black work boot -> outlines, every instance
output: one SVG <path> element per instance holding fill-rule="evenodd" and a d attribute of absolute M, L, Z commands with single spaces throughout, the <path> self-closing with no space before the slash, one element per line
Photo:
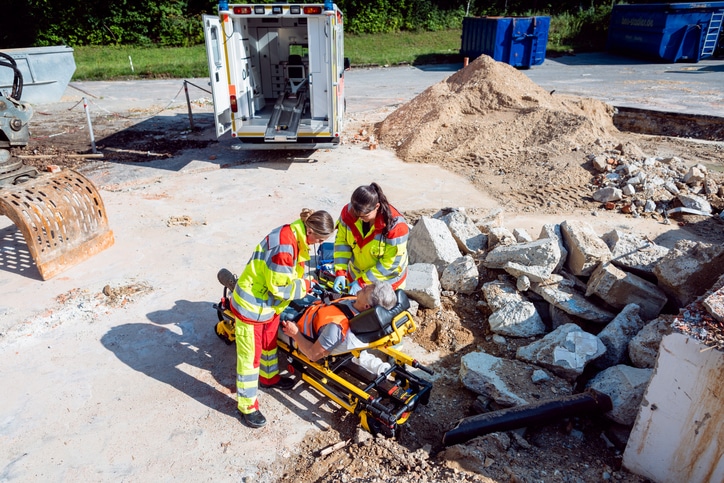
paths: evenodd
<path fill-rule="evenodd" d="M 258 428 L 262 427 L 267 423 L 266 419 L 262 413 L 258 410 L 250 413 L 242 413 L 243 419 L 246 425 L 252 428 Z"/>
<path fill-rule="evenodd" d="M 289 390 L 293 388 L 296 384 L 296 380 L 292 378 L 288 377 L 281 377 L 276 383 L 272 384 L 265 384 L 260 381 L 261 387 L 266 388 L 274 388 L 282 390 Z"/>

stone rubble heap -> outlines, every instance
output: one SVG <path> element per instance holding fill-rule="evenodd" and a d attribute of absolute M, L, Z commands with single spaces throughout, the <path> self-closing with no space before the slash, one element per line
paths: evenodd
<path fill-rule="evenodd" d="M 500 210 L 476 221 L 462 209 L 445 209 L 430 217 L 422 217 L 411 229 L 408 246 L 410 262 L 406 293 L 423 308 L 439 307 L 442 295 L 482 293 L 490 330 L 503 345 L 508 337 L 535 339 L 530 344 L 518 347 L 514 361 L 479 352 L 471 352 L 461 358 L 460 377 L 463 385 L 491 403 L 490 407 L 503 408 L 570 394 L 578 382 L 612 397 L 613 409 L 605 415 L 617 424 L 632 426 L 655 363 L 659 343 L 665 334 L 689 325 L 685 321 L 677 327 L 671 322 L 693 316 L 692 304 L 698 304 L 698 319 L 710 322 L 706 327 L 690 328 L 687 333 L 720 331 L 715 335 L 697 337 L 724 347 L 724 289 L 716 285 L 724 285 L 724 247 L 681 239 L 671 250 L 641 236 L 614 230 L 599 236 L 588 223 L 564 221 L 557 225 L 545 225 L 536 239 L 524 231 L 504 228 Z M 713 290 L 703 302 L 698 300 L 710 286 Z M 581 381 L 585 369 L 587 381 Z"/>
<path fill-rule="evenodd" d="M 724 196 L 724 187 L 717 184 L 709 174 L 706 166 L 699 164 L 688 167 L 679 157 L 646 157 L 635 145 L 619 146 L 615 149 L 608 150 L 600 154 L 589 154 L 588 159 L 597 173 L 590 184 L 593 200 L 603 203 L 608 210 L 618 209 L 622 212 L 636 216 L 647 213 L 657 214 L 666 218 L 675 213 L 684 213 L 708 216 L 718 213 L 724 218 L 721 201 Z"/>

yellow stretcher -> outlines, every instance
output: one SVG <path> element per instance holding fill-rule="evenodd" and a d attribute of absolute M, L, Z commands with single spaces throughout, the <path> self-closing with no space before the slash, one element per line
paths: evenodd
<path fill-rule="evenodd" d="M 403 290 L 397 290 L 398 303 L 391 311 L 379 306 L 364 311 L 350 320 L 350 329 L 361 342 L 362 346 L 339 355 L 332 355 L 314 362 L 304 355 L 288 337 L 281 332 L 277 340 L 281 365 L 286 357 L 289 373 L 301 375 L 301 379 L 351 413 L 357 415 L 363 428 L 373 434 L 380 433 L 388 437 L 398 436 L 401 425 L 405 423 L 419 405 L 426 405 L 429 400 L 432 383 L 419 376 L 419 372 L 410 369 L 418 369 L 432 375 L 433 371 L 408 355 L 395 348 L 402 340 L 404 336 L 415 331 L 417 327 L 409 311 L 409 300 Z M 225 285 L 223 296 L 219 304 L 214 304 L 219 320 L 226 325 L 225 330 L 233 334 L 234 317 L 229 309 L 230 283 L 221 282 Z M 363 350 L 382 356 L 390 366 L 380 374 L 374 374 L 357 363 Z M 293 320 L 317 297 L 308 297 L 300 301 L 293 302 L 288 311 L 282 314 L 282 319 Z M 217 333 L 228 344 L 233 343 L 221 334 Z M 219 280 L 223 278 L 220 271 Z"/>

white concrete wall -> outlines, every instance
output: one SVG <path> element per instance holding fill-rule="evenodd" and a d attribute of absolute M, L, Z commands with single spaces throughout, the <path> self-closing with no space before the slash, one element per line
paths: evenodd
<path fill-rule="evenodd" d="M 724 482 L 724 353 L 707 347 L 685 335 L 676 333 L 663 337 L 656 366 L 624 454 L 623 465 L 630 471 L 660 483 L 699 483 Z"/>

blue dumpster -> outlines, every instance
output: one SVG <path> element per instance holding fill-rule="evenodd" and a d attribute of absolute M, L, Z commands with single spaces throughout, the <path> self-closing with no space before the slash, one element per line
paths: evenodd
<path fill-rule="evenodd" d="M 607 50 L 635 56 L 646 57 L 661 61 L 674 62 L 682 61 L 695 62 L 713 55 L 716 49 L 724 15 L 724 1 L 714 2 L 623 5 L 615 5 L 612 10 L 607 43 Z"/>
<path fill-rule="evenodd" d="M 461 56 L 473 59 L 483 54 L 487 55 L 498 61 L 507 63 L 512 66 L 526 68 L 544 63 L 550 23 L 550 17 L 545 16 L 523 17 L 486 17 L 467 17 L 463 19 L 461 48 L 460 52 Z"/>

